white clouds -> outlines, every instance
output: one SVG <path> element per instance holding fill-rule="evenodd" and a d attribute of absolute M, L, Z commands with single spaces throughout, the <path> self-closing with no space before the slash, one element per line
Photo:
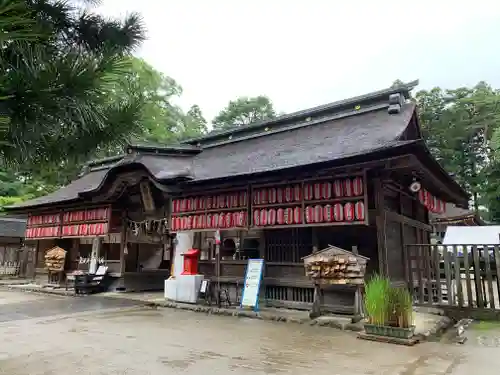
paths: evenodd
<path fill-rule="evenodd" d="M 396 78 L 407 80 L 421 78 L 421 88 L 437 85 L 451 86 L 475 83 L 482 78 L 500 86 L 500 78 L 497 71 L 500 61 L 500 54 L 497 50 L 497 41 L 500 34 L 500 4 L 492 1 L 423 1 L 415 2 L 369 1 L 344 2 L 329 0 L 266 0 L 241 1 L 237 0 L 140 0 L 105 0 L 100 10 L 107 15 L 120 16 L 132 11 L 139 11 L 143 16 L 148 29 L 148 38 L 138 54 L 160 70 L 176 79 L 185 88 L 181 104 L 186 107 L 197 102 L 208 117 L 212 117 L 233 98 L 242 95 L 268 95 L 275 103 L 278 110 L 291 111 L 386 87 Z"/>

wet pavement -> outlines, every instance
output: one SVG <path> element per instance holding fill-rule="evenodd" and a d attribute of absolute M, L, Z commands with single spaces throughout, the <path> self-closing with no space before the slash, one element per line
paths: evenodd
<path fill-rule="evenodd" d="M 354 333 L 311 326 L 247 319 L 238 319 L 170 309 L 153 309 L 144 307 L 133 301 L 98 297 L 60 297 L 0 290 L 0 334 L 2 338 L 0 349 L 0 374 L 18 375 L 85 374 L 205 374 L 209 373 L 228 374 L 269 374 L 362 375 L 373 374 L 428 375 L 497 374 L 500 363 L 499 347 L 489 345 L 480 345 L 474 338 L 469 346 L 437 343 L 424 343 L 411 348 L 358 340 Z M 489 336 L 495 337 L 495 333 L 488 331 Z"/>

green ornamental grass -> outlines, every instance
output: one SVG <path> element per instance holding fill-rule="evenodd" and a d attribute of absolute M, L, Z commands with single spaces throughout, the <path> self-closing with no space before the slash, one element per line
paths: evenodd
<path fill-rule="evenodd" d="M 411 294 L 406 288 L 396 287 L 391 287 L 389 279 L 376 274 L 370 280 L 366 285 L 365 290 L 365 309 L 369 324 L 381 326 L 392 326 L 404 328 L 408 328 L 412 326 L 413 322 L 413 310 Z"/>
<path fill-rule="evenodd" d="M 388 301 L 390 287 L 390 283 L 388 279 L 376 274 L 371 279 L 366 285 L 365 290 L 365 307 L 368 318 L 368 323 L 382 326 L 386 324 L 389 319 L 389 299 Z"/>

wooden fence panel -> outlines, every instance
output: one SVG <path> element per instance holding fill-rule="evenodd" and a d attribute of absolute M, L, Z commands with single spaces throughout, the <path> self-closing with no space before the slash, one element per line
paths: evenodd
<path fill-rule="evenodd" d="M 415 303 L 422 305 L 447 305 L 461 308 L 488 309 L 495 309 L 500 310 L 500 245 L 446 245 L 412 244 L 407 246 L 406 251 L 408 255 L 407 265 L 408 269 L 407 275 L 407 282 L 411 289 Z"/>

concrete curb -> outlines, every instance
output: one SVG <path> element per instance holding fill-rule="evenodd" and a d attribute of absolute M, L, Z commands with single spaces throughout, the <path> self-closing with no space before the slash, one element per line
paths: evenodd
<path fill-rule="evenodd" d="M 36 293 L 50 295 L 64 296 L 69 297 L 76 296 L 78 295 L 75 295 L 74 291 L 67 290 L 55 290 L 45 289 L 33 287 L 20 286 L 10 285 L 0 285 L 1 288 L 4 288 L 9 290 L 25 292 L 32 293 Z"/>
<path fill-rule="evenodd" d="M 440 338 L 453 324 L 453 320 L 450 318 L 446 316 L 442 316 L 433 327 L 426 331 L 420 334 L 419 335 L 422 341 L 427 341 Z"/>
<path fill-rule="evenodd" d="M 345 323 L 334 317 L 323 316 L 319 318 L 312 320 L 309 318 L 290 317 L 285 314 L 279 314 L 279 310 L 275 313 L 266 311 L 258 312 L 227 308 L 219 308 L 215 307 L 185 304 L 168 301 L 164 302 L 144 302 L 146 306 L 160 308 L 170 308 L 203 313 L 210 315 L 231 316 L 235 317 L 256 319 L 274 321 L 288 323 L 305 324 L 314 325 L 358 332 L 363 330 L 363 326 L 361 324 Z"/>

